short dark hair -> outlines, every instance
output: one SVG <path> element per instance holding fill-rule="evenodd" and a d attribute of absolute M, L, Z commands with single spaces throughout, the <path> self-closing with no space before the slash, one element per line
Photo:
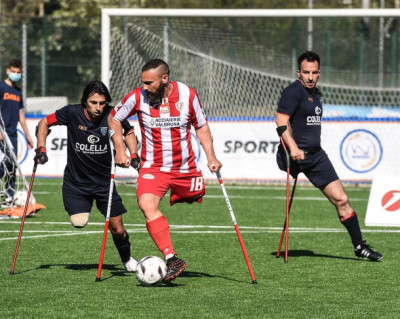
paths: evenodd
<path fill-rule="evenodd" d="M 14 58 L 10 60 L 9 60 L 8 64 L 8 68 L 14 67 L 22 69 L 22 64 L 21 60 Z"/>
<path fill-rule="evenodd" d="M 298 68 L 299 71 L 301 68 L 301 63 L 305 60 L 308 62 L 313 62 L 317 61 L 318 63 L 318 70 L 320 66 L 320 58 L 318 54 L 312 51 L 306 51 L 300 55 L 297 60 Z"/>
<path fill-rule="evenodd" d="M 92 95 L 97 93 L 105 96 L 107 102 L 110 103 L 112 99 L 108 89 L 104 83 L 98 80 L 94 80 L 96 81 L 90 81 L 86 86 L 83 92 L 81 99 L 81 103 L 82 105 L 86 105 L 87 99 Z"/>
<path fill-rule="evenodd" d="M 162 66 L 163 70 L 162 69 L 163 73 L 169 75 L 169 68 L 168 64 L 164 61 L 160 59 L 153 59 L 149 61 L 142 67 L 142 72 L 147 71 L 153 69 L 157 69 L 158 67 Z"/>

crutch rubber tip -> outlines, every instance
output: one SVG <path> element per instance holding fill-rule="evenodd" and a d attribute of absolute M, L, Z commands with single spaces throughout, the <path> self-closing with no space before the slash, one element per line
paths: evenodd
<path fill-rule="evenodd" d="M 10 271 L 10 275 L 14 275 L 14 272 L 12 271 Z"/>
<path fill-rule="evenodd" d="M 258 281 L 254 280 L 253 279 L 252 284 L 257 284 L 257 282 Z"/>
<path fill-rule="evenodd" d="M 101 278 L 96 277 L 95 283 L 96 282 L 102 281 L 101 280 Z"/>
<path fill-rule="evenodd" d="M 288 260 L 285 260 L 284 263 L 287 264 L 288 262 Z"/>

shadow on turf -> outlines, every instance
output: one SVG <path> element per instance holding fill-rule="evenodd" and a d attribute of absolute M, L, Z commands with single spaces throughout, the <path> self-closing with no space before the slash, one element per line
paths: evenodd
<path fill-rule="evenodd" d="M 345 257 L 329 255 L 321 254 L 317 254 L 312 251 L 308 250 L 289 250 L 288 253 L 288 257 L 311 257 L 326 258 L 330 258 L 348 260 L 361 260 L 363 259 L 352 257 Z M 284 251 L 282 251 L 280 255 L 280 258 L 284 258 Z M 276 256 L 277 252 L 271 252 L 271 255 Z"/>
<path fill-rule="evenodd" d="M 64 267 L 70 270 L 97 270 L 99 266 L 98 264 L 53 264 L 49 265 L 41 265 L 36 269 L 48 269 L 51 267 Z M 194 271 L 185 271 L 178 277 L 195 278 L 205 277 L 210 278 L 220 278 L 232 281 L 240 282 L 240 280 L 230 278 L 222 276 L 211 275 L 206 273 Z M 107 277 L 102 277 L 100 281 L 103 281 L 111 278 L 115 276 L 123 277 L 124 276 L 129 276 L 127 272 L 123 269 L 119 268 L 114 265 L 107 264 L 103 264 L 103 270 L 107 270 L 111 272 L 111 275 Z M 169 286 L 181 286 L 172 282 L 171 282 L 166 285 Z M 29 271 L 28 269 L 24 271 Z"/>
<path fill-rule="evenodd" d="M 98 270 L 98 264 L 50 264 L 48 265 L 41 265 L 36 269 L 47 269 L 51 267 L 64 267 L 67 269 L 76 271 L 87 270 Z M 195 278 L 203 277 L 214 278 L 220 278 L 232 281 L 240 282 L 239 280 L 226 277 L 213 275 L 206 273 L 189 271 L 185 271 L 178 277 Z M 102 270 L 106 270 L 111 272 L 111 275 L 107 277 L 102 277 L 100 281 L 103 281 L 111 278 L 115 276 L 129 276 L 127 272 L 123 269 L 116 267 L 116 265 L 107 264 L 103 264 Z M 170 283 L 166 284 L 168 286 L 181 286 L 170 281 Z"/>

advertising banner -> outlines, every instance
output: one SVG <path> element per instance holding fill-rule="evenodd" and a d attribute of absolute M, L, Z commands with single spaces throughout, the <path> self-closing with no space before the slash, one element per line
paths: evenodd
<path fill-rule="evenodd" d="M 375 176 L 400 176 L 400 167 L 397 163 L 398 157 L 396 152 L 400 147 L 400 139 L 396 138 L 398 129 L 398 122 L 360 121 L 343 121 L 339 122 L 327 121 L 322 123 L 322 145 L 335 167 L 340 178 L 344 181 L 355 183 L 370 183 Z M 276 153 L 279 142 L 275 123 L 271 121 L 254 122 L 210 122 L 209 124 L 213 137 L 215 151 L 218 159 L 224 164 L 221 171 L 225 181 L 248 182 L 280 182 L 286 180 L 286 173 L 279 170 L 276 164 Z M 64 168 L 66 164 L 67 138 L 66 127 L 56 126 L 51 128 L 51 133 L 47 139 L 47 149 L 49 160 L 43 167 L 39 165 L 36 176 L 49 177 L 62 177 Z M 18 158 L 24 175 L 30 175 L 32 171 L 34 151 L 28 150 L 21 128 Z M 208 170 L 206 156 L 192 131 L 192 141 L 197 155 L 197 159 L 206 179 L 216 179 Z M 117 177 L 137 177 L 135 169 L 123 169 L 117 168 Z M 39 120 L 35 119 L 28 119 L 27 122 L 32 135 Z M 140 131 L 137 121 L 132 122 L 140 142 Z M 305 176 L 301 174 L 298 181 L 306 181 Z"/>

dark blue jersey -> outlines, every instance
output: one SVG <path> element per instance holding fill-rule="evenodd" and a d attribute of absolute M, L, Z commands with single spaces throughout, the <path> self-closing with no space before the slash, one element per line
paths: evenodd
<path fill-rule="evenodd" d="M 290 116 L 290 126 L 291 124 L 294 139 L 299 148 L 305 151 L 313 151 L 320 148 L 321 138 L 321 122 L 323 110 L 322 111 L 321 93 L 317 87 L 314 94 L 311 93 L 297 80 L 284 89 L 279 100 L 277 112 L 283 114 Z"/>
<path fill-rule="evenodd" d="M 97 122 L 92 122 L 87 115 L 85 106 L 79 105 L 68 105 L 56 111 L 55 116 L 57 121 L 55 124 L 67 126 L 67 135 L 68 139 L 67 154 L 67 163 L 64 173 L 64 181 L 72 183 L 76 185 L 85 185 L 93 187 L 106 185 L 110 184 L 111 157 L 108 130 L 108 116 L 113 107 L 107 107 L 102 116 Z M 126 133 L 132 128 L 128 121 L 123 121 L 122 125 Z"/>
<path fill-rule="evenodd" d="M 20 109 L 24 108 L 23 104 L 22 93 L 20 87 L 10 86 L 3 80 L 0 84 L 0 97 L 1 115 L 3 119 L 5 127 L 6 132 L 10 137 L 17 136 L 17 127 L 19 120 L 19 115 Z"/>

